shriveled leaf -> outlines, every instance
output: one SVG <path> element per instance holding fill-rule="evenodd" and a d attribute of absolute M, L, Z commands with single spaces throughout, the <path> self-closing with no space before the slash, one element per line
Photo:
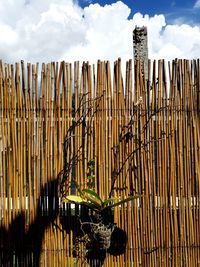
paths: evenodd
<path fill-rule="evenodd" d="M 96 205 L 90 202 L 85 201 L 82 197 L 73 195 L 70 195 L 68 196 L 64 198 L 63 197 L 63 202 L 73 203 L 81 205 L 86 206 L 91 209 L 97 211 L 99 211 L 99 207 Z"/>
<path fill-rule="evenodd" d="M 102 205 L 102 201 L 98 194 L 94 191 L 89 189 L 83 189 L 82 192 L 82 196 L 93 203 L 94 204 L 100 207 Z"/>
<path fill-rule="evenodd" d="M 63 202 L 71 202 L 79 204 L 81 204 L 84 200 L 82 197 L 74 195 L 70 195 L 66 197 L 63 199 Z"/>
<path fill-rule="evenodd" d="M 125 199 L 123 199 L 107 206 L 103 209 L 110 208 L 111 208 L 125 203 L 136 199 L 142 197 L 142 195 L 134 195 L 136 196 L 131 196 Z"/>

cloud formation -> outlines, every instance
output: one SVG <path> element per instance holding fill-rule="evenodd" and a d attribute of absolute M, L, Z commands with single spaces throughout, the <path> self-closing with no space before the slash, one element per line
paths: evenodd
<path fill-rule="evenodd" d="M 182 58 L 191 59 L 200 57 L 200 26 L 191 26 L 186 24 L 176 25 L 177 24 L 172 25 L 166 24 L 164 15 L 156 15 L 153 17 L 149 17 L 148 15 L 144 16 L 138 13 L 133 16 L 133 20 L 137 21 L 138 26 L 146 25 L 148 27 L 149 41 L 149 54 L 150 58 L 160 59 L 164 58 L 168 60 L 171 60 L 175 58 Z"/>
<path fill-rule="evenodd" d="M 197 0 L 194 6 L 194 8 L 200 8 L 200 0 Z"/>
<path fill-rule="evenodd" d="M 110 5 L 101 6 L 98 4 L 92 4 L 83 9 L 77 3 L 72 0 L 17 0 L 0 0 L 0 58 L 7 62 L 14 62 L 22 59 L 33 62 L 45 62 L 65 60 L 68 61 L 81 60 L 87 60 L 94 62 L 98 59 L 107 59 L 112 61 L 120 57 L 125 61 L 133 57 L 132 44 L 132 32 L 135 26 L 148 26 L 149 39 L 149 58 L 163 58 L 170 60 L 176 57 L 181 58 L 195 58 L 200 57 L 200 26 L 194 27 L 186 24 L 178 25 L 167 25 L 164 15 L 156 15 L 152 17 L 138 13 L 134 14 L 133 18 L 129 18 L 131 11 L 129 7 L 120 1 Z M 198 0 L 195 5 L 197 8 L 200 3 Z"/>

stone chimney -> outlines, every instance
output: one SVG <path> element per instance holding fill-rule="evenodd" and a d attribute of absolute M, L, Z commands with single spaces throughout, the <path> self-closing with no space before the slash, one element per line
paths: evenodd
<path fill-rule="evenodd" d="M 143 72 L 147 81 L 148 77 L 148 46 L 147 31 L 147 27 L 137 27 L 137 25 L 133 31 L 133 46 L 134 60 L 135 60 L 139 59 L 144 65 Z"/>

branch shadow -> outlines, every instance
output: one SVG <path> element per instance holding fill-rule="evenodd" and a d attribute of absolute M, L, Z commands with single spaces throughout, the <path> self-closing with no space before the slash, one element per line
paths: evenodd
<path fill-rule="evenodd" d="M 21 212 L 13 219 L 9 225 L 8 229 L 2 226 L 0 228 L 0 266 L 4 267 L 11 266 L 16 266 L 39 267 L 40 263 L 40 259 L 42 248 L 42 243 L 46 229 L 52 224 L 54 220 L 58 215 L 59 209 L 58 204 L 58 196 L 57 191 L 58 184 L 57 179 L 48 182 L 43 186 L 41 188 L 39 201 L 38 201 L 36 210 L 36 214 L 35 218 L 28 228 L 29 223 L 26 216 L 25 211 Z M 48 210 L 46 212 L 44 207 L 48 207 Z"/>
<path fill-rule="evenodd" d="M 82 237 L 83 233 L 81 229 L 80 218 L 82 222 L 86 222 L 90 220 L 89 212 L 87 208 L 81 208 L 81 212 L 76 206 L 74 216 L 71 215 L 71 208 L 69 208 L 69 213 L 62 216 L 59 213 L 58 182 L 57 178 L 47 183 L 41 187 L 40 196 L 37 206 L 35 219 L 29 226 L 24 212 L 19 213 L 13 220 L 7 229 L 3 226 L 0 227 L 0 266 L 3 267 L 21 266 L 32 267 L 40 267 L 40 259 L 42 251 L 42 243 L 46 229 L 54 225 L 54 221 L 59 215 L 62 226 L 62 230 L 68 233 L 72 230 L 74 243 L 77 237 Z M 111 236 L 111 246 L 107 251 L 98 249 L 97 243 L 93 242 L 87 247 L 86 260 L 90 266 L 102 266 L 106 257 L 107 253 L 115 256 L 123 254 L 126 248 L 127 238 L 126 232 L 116 226 Z M 46 206 L 49 210 L 44 210 Z"/>

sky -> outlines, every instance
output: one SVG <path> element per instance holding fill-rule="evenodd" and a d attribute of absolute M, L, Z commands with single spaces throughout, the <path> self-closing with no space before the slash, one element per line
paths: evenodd
<path fill-rule="evenodd" d="M 124 61 L 128 60 L 133 57 L 132 40 L 132 32 L 135 26 L 148 26 L 148 32 L 149 59 L 162 59 L 171 60 L 175 58 L 200 58 L 200 0 L 165 0 L 161 1 L 153 0 L 125 0 L 123 1 L 89 0 L 0 0 L 0 59 L 7 63 L 13 63 L 22 60 L 33 63 L 38 62 L 64 61 L 71 62 L 77 60 L 95 63 L 98 59 L 114 61 L 119 57 Z"/>

